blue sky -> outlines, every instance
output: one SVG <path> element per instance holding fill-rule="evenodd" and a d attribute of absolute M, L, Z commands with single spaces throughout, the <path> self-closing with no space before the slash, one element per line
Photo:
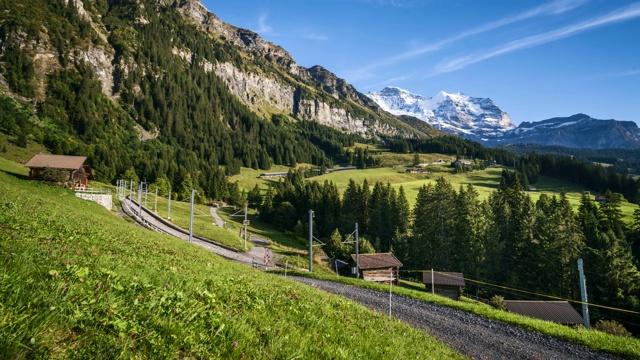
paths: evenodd
<path fill-rule="evenodd" d="M 488 97 L 509 114 L 515 124 L 525 121 L 537 121 L 553 117 L 585 113 L 595 118 L 640 121 L 640 1 L 602 0 L 552 0 L 546 1 L 496 0 L 201 0 L 205 6 L 222 20 L 238 27 L 249 29 L 290 52 L 298 64 L 307 67 L 321 65 L 352 84 L 361 92 L 378 91 L 387 86 L 397 86 L 425 96 L 434 96 L 438 91 L 461 92 L 474 97 Z"/>

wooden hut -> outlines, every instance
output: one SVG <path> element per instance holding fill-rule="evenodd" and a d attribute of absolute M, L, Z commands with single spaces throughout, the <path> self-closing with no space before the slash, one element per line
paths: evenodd
<path fill-rule="evenodd" d="M 433 271 L 427 271 L 423 273 L 423 283 L 425 284 L 426 290 L 430 292 L 433 288 L 434 293 L 455 300 L 459 298 L 462 288 L 466 286 L 464 278 L 462 273 L 452 272 L 441 272 L 431 270 Z"/>
<path fill-rule="evenodd" d="M 36 180 L 53 181 L 62 182 L 68 184 L 73 188 L 84 188 L 88 187 L 88 181 L 93 179 L 92 171 L 89 165 L 88 158 L 83 156 L 71 156 L 43 154 L 37 154 L 24 165 L 30 169 L 29 179 Z"/>
<path fill-rule="evenodd" d="M 509 300 L 504 300 L 505 306 L 509 312 L 540 319 L 554 322 L 565 325 L 578 325 L 583 323 L 583 319 L 580 315 L 571 305 L 568 301 L 531 301 Z"/>
<path fill-rule="evenodd" d="M 353 253 L 347 261 L 351 270 L 351 274 L 354 276 L 359 273 L 362 279 L 369 281 L 388 284 L 391 279 L 396 286 L 399 280 L 399 268 L 404 265 L 391 253 L 375 253 L 373 254 L 359 254 L 358 259 L 358 266 L 356 266 L 356 255 Z"/>

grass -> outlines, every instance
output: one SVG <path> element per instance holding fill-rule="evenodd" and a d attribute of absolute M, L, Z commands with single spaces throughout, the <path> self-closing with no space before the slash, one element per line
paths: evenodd
<path fill-rule="evenodd" d="M 292 359 L 463 358 L 457 353 L 425 333 L 339 297 L 223 259 L 205 250 L 175 238 L 151 232 L 129 223 L 96 204 L 75 198 L 70 191 L 20 179 L 0 171 L 0 309 L 0 358 L 91 358 L 96 359 L 127 358 Z"/>
<path fill-rule="evenodd" d="M 245 251 L 243 239 L 238 236 L 237 232 L 226 228 L 222 228 L 217 226 L 210 212 L 210 206 L 194 204 L 194 211 L 193 234 L 214 240 L 219 243 L 229 246 L 238 250 Z M 170 222 L 184 229 L 189 229 L 190 221 L 190 203 L 181 202 L 172 200 L 170 212 L 171 217 Z M 152 210 L 157 209 L 156 214 L 164 219 L 167 219 L 169 209 L 168 206 L 168 199 L 159 196 L 157 202 L 157 206 L 154 206 L 155 199 L 155 195 L 149 194 L 147 200 L 146 207 Z M 251 250 L 251 245 L 248 241 L 246 251 Z"/>
<path fill-rule="evenodd" d="M 400 286 L 393 287 L 393 293 L 410 297 L 423 301 L 440 305 L 479 315 L 487 318 L 517 326 L 526 330 L 533 331 L 551 336 L 568 342 L 585 346 L 599 352 L 608 353 L 626 359 L 640 359 L 640 339 L 629 337 L 619 337 L 594 330 L 590 331 L 583 328 L 573 328 L 551 322 L 531 318 L 498 310 L 488 305 L 466 298 L 461 301 L 456 301 L 440 296 L 431 294 L 424 290 L 424 285 L 407 281 L 402 281 Z M 292 272 L 292 275 L 304 276 L 333 281 L 380 291 L 388 293 L 389 285 L 383 285 L 349 277 L 341 277 L 336 280 L 336 276 L 303 272 Z"/>
<path fill-rule="evenodd" d="M 28 141 L 26 149 L 15 145 L 12 138 L 3 133 L 0 133 L 0 149 L 6 148 L 7 151 L 3 153 L 0 153 L 0 156 L 6 159 L 19 163 L 25 163 L 29 160 L 35 155 L 39 153 L 49 153 L 49 151 L 42 145 L 32 141 Z"/>

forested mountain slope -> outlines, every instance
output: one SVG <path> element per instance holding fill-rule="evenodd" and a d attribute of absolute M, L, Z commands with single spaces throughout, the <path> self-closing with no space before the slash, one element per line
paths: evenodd
<path fill-rule="evenodd" d="M 261 39 L 255 34 L 221 22 L 197 1 L 105 0 L 29 0 L 20 2 L 2 1 L 0 19 L 1 103 L 11 113 L 23 113 L 20 117 L 4 117 L 0 124 L 0 131 L 9 134 L 13 140 L 41 142 L 54 153 L 88 155 L 98 179 L 109 182 L 133 168 L 140 177 L 151 181 L 164 176 L 178 188 L 195 186 L 211 197 L 232 197 L 235 189 L 225 181 L 224 175 L 237 172 L 240 166 L 267 169 L 273 164 L 294 165 L 301 162 L 327 166 L 349 160 L 349 154 L 342 149 L 363 137 L 373 139 L 381 136 L 426 137 L 425 131 L 415 129 L 383 111 L 352 87 L 320 67 L 308 69 L 297 66 L 286 51 Z"/>

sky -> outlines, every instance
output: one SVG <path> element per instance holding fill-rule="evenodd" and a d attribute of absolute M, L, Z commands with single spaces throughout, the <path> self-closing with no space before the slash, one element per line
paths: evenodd
<path fill-rule="evenodd" d="M 602 0 L 362 0 L 200 0 L 210 11 L 229 24 L 254 31 L 266 40 L 282 47 L 290 53 L 297 64 L 307 67 L 320 65 L 344 79 L 361 92 L 379 91 L 387 86 L 396 86 L 417 94 L 432 97 L 442 90 L 449 93 L 460 92 L 473 97 L 491 98 L 499 107 L 510 115 L 514 124 L 582 113 L 598 119 L 630 120 L 640 123 L 640 1 Z"/>

